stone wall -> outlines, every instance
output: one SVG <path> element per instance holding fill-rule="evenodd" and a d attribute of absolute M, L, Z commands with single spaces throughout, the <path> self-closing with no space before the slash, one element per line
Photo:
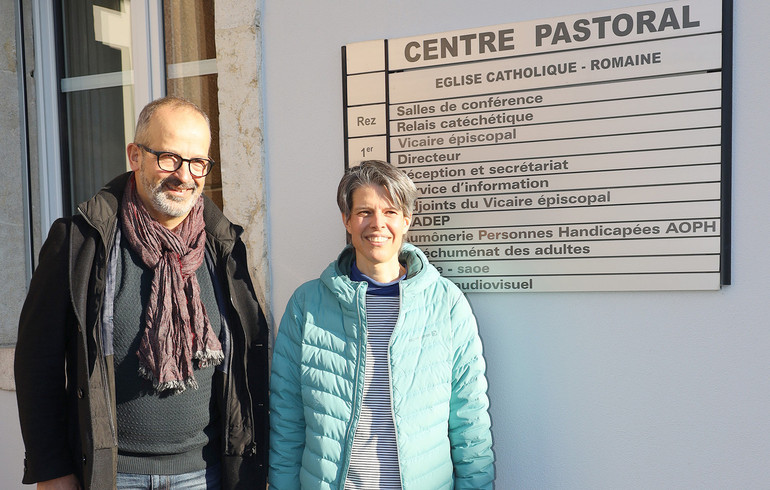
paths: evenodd
<path fill-rule="evenodd" d="M 26 163 L 22 161 L 19 107 L 19 92 L 17 69 L 14 2 L 1 2 L 0 7 L 0 157 L 2 161 L 2 176 L 0 180 L 0 312 L 0 389 L 13 389 L 13 382 L 10 367 L 16 335 L 19 312 L 26 293 L 26 258 L 23 189 L 23 167 Z"/>
<path fill-rule="evenodd" d="M 216 5 L 216 34 L 221 158 L 224 211 L 230 220 L 245 227 L 244 239 L 248 248 L 252 276 L 269 323 L 272 324 L 271 308 L 267 301 L 270 297 L 270 273 L 267 258 L 266 174 L 263 143 L 263 111 L 260 80 L 261 58 L 261 47 L 260 12 L 255 2 L 243 2 L 235 0 L 217 0 Z"/>

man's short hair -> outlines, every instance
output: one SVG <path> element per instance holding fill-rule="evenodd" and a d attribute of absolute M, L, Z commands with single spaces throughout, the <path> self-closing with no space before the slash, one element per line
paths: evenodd
<path fill-rule="evenodd" d="M 349 168 L 340 181 L 337 192 L 337 202 L 340 210 L 346 218 L 350 216 L 351 212 L 354 191 L 365 186 L 383 186 L 391 202 L 406 216 L 412 216 L 417 195 L 416 186 L 402 170 L 385 161 L 373 160 L 362 161 L 359 166 Z"/>
<path fill-rule="evenodd" d="M 134 139 L 134 143 L 147 145 L 149 142 L 149 128 L 152 117 L 159 108 L 166 107 L 173 109 L 182 108 L 186 108 L 198 113 L 204 118 L 210 132 L 210 120 L 206 113 L 197 105 L 191 101 L 182 97 L 170 95 L 155 100 L 146 105 L 141 111 L 137 122 Z"/>

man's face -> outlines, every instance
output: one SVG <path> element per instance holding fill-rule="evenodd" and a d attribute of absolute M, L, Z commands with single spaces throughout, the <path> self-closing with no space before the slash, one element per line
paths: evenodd
<path fill-rule="evenodd" d="M 132 143 L 127 148 L 130 164 L 136 175 L 137 191 L 141 200 L 151 216 L 167 228 L 172 229 L 179 225 L 187 216 L 202 192 L 206 177 L 194 177 L 190 174 L 188 163 L 184 161 L 177 171 L 170 172 L 160 169 L 155 155 L 144 150 Z M 210 131 L 205 119 L 198 113 L 188 108 L 177 108 L 161 107 L 153 114 L 149 127 L 149 140 L 143 144 L 152 150 L 173 152 L 185 158 L 207 158 L 210 145 Z"/>
<path fill-rule="evenodd" d="M 364 186 L 353 191 L 351 213 L 349 217 L 342 216 L 345 226 L 352 239 L 352 244 L 356 251 L 356 263 L 360 271 L 379 282 L 387 282 L 397 279 L 399 270 L 398 257 L 404 235 L 408 229 L 412 217 L 404 216 L 402 211 L 391 202 L 383 186 Z"/>

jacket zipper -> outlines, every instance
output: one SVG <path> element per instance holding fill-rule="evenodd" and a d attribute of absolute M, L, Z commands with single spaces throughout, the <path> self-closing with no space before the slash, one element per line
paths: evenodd
<path fill-rule="evenodd" d="M 230 432 L 231 414 L 229 408 L 229 399 L 231 391 L 231 383 L 233 383 L 232 368 L 232 361 L 234 353 L 234 350 L 232 338 L 232 332 L 230 332 L 231 342 L 227 359 L 225 361 L 227 365 L 225 377 L 225 381 L 223 384 L 224 389 L 222 403 L 223 416 L 224 422 L 223 433 L 222 435 L 224 440 L 222 450 L 226 452 L 230 442 Z M 232 297 L 230 301 L 232 302 Z"/>
<path fill-rule="evenodd" d="M 391 347 L 392 349 L 394 335 L 398 326 L 402 323 L 403 311 L 403 296 L 402 285 L 399 285 L 399 312 L 397 321 L 393 329 L 388 345 L 387 359 L 388 363 L 388 385 L 390 401 L 391 414 L 394 430 L 394 435 L 396 442 L 396 449 L 399 471 L 399 479 L 402 489 L 404 488 L 403 475 L 401 468 L 400 446 L 396 421 L 393 396 L 393 381 L 391 365 Z"/>
<path fill-rule="evenodd" d="M 359 403 L 358 388 L 361 369 L 362 353 L 366 340 L 366 331 L 361 314 L 361 309 L 359 305 L 355 305 L 362 336 L 359 340 L 354 382 L 353 398 L 351 402 L 352 411 L 351 414 L 351 423 L 346 432 L 345 440 L 346 442 L 346 451 L 344 463 L 344 470 L 340 478 L 340 490 L 344 490 L 347 476 L 349 469 L 353 440 L 351 436 L 351 430 L 354 436 L 357 426 L 360 409 Z M 362 283 L 358 288 L 356 292 L 356 301 L 360 301 L 362 297 L 365 298 L 366 284 Z"/>

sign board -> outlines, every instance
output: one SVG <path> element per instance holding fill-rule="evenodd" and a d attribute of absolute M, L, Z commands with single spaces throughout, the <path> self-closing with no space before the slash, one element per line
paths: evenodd
<path fill-rule="evenodd" d="M 730 282 L 729 241 L 731 121 L 731 3 L 727 0 L 696 0 L 671 2 L 405 38 L 354 43 L 343 47 L 346 166 L 370 159 L 388 160 L 407 172 L 420 193 L 408 240 L 421 248 L 442 273 L 466 291 L 510 291 L 709 290 Z"/>

